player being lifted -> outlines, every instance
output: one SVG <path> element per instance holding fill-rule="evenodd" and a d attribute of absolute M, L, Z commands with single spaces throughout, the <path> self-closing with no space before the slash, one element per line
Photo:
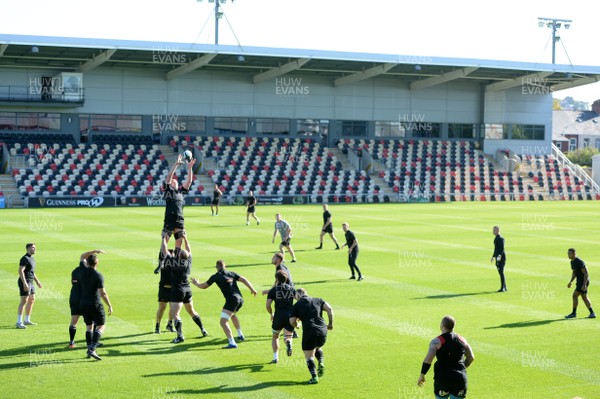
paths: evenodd
<path fill-rule="evenodd" d="M 166 205 L 165 209 L 164 222 L 162 233 L 162 237 L 166 239 L 167 245 L 172 234 L 176 240 L 176 248 L 181 248 L 182 241 L 182 237 L 184 233 L 184 222 L 183 209 L 185 201 L 184 196 L 188 193 L 192 183 L 193 175 L 192 169 L 196 159 L 191 159 L 187 164 L 187 177 L 181 187 L 175 175 L 178 166 L 183 164 L 183 156 L 179 155 L 176 162 L 171 169 L 162 185 L 161 189 Z M 162 258 L 159 253 L 159 260 L 158 265 L 154 272 L 158 273 L 161 267 Z"/>

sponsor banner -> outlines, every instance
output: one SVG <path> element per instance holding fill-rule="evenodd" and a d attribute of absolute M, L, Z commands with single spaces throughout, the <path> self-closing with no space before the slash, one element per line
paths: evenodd
<path fill-rule="evenodd" d="M 259 195 L 261 196 L 256 196 L 258 205 L 262 204 L 265 205 L 272 205 L 291 204 L 295 204 L 304 203 L 308 202 L 308 198 L 301 196 L 282 196 L 284 195 L 277 196 Z"/>
<path fill-rule="evenodd" d="M 166 201 L 162 197 L 162 195 L 155 195 L 153 196 L 123 196 L 117 199 L 117 206 L 139 207 L 152 206 L 157 206 L 166 207 Z M 185 196 L 185 206 L 201 206 L 209 204 L 211 199 L 210 197 L 202 196 Z"/>
<path fill-rule="evenodd" d="M 293 204 L 306 204 L 311 202 L 310 196 L 302 195 L 293 196 L 291 195 L 256 195 L 257 203 L 258 206 L 263 205 L 270 205 Z M 233 205 L 246 205 L 247 196 L 228 196 L 226 203 Z"/>
<path fill-rule="evenodd" d="M 76 207 L 84 207 L 91 208 L 115 206 L 115 198 L 111 197 L 103 197 L 98 196 L 94 197 L 40 197 L 34 198 L 28 197 L 27 199 L 29 208 L 53 208 Z"/>
<path fill-rule="evenodd" d="M 203 196 L 186 196 L 185 199 L 185 205 L 188 206 L 199 206 L 210 205 L 212 199 L 211 197 Z"/>

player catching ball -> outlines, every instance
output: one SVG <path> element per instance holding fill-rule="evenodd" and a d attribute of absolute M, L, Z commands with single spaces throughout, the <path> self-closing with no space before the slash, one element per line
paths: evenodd
<path fill-rule="evenodd" d="M 166 238 L 167 244 L 172 234 L 176 240 L 175 248 L 181 248 L 184 231 L 184 222 L 183 209 L 185 201 L 184 195 L 188 194 L 192 182 L 193 174 L 192 168 L 195 163 L 195 159 L 191 159 L 187 164 L 187 177 L 184 183 L 180 186 L 175 174 L 178 167 L 184 163 L 182 155 L 179 155 L 177 161 L 170 170 L 161 188 L 166 205 L 165 209 L 164 222 L 162 233 L 162 237 Z M 158 273 L 162 264 L 162 258 L 159 253 L 159 266 L 155 269 L 155 273 Z"/>

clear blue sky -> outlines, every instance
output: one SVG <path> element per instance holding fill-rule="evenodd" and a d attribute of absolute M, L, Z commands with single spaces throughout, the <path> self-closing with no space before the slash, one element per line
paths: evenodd
<path fill-rule="evenodd" d="M 499 3 L 472 0 L 428 1 L 379 0 L 375 1 L 317 0 L 228 0 L 223 6 L 226 18 L 221 20 L 220 43 L 247 46 L 281 47 L 444 57 L 474 58 L 551 63 L 551 29 L 538 27 L 537 17 L 573 19 L 570 29 L 559 29 L 561 40 L 556 46 L 557 64 L 600 65 L 600 55 L 595 38 L 598 14 L 592 2 L 571 4 L 563 0 L 505 0 Z M 3 17 L 0 33 L 183 42 L 214 43 L 213 2 L 193 0 L 105 0 L 96 2 L 67 0 L 0 0 Z M 570 95 L 581 101 L 592 102 L 600 97 L 600 83 L 555 93 L 555 98 Z"/>

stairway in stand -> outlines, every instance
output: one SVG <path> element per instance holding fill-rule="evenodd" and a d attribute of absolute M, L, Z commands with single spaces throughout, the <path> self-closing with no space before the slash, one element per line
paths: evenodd
<path fill-rule="evenodd" d="M 24 208 L 24 200 L 19 191 L 16 183 L 12 176 L 7 174 L 0 175 L 0 191 L 2 192 L 5 199 L 6 207 L 15 208 Z"/>

